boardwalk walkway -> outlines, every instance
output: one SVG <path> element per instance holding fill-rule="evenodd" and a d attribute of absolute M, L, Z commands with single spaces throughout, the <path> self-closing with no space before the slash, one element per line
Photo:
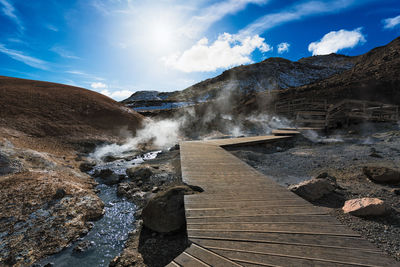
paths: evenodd
<path fill-rule="evenodd" d="M 185 196 L 185 207 L 188 236 L 192 245 L 171 262 L 168 266 L 304 266 L 399 266 L 395 261 L 385 255 L 367 241 L 329 216 L 326 208 L 314 206 L 276 183 L 226 151 L 221 147 L 274 141 L 291 138 L 287 136 L 265 136 L 257 137 L 185 142 L 181 143 L 181 157 L 182 175 L 184 182 L 202 187 L 205 191 L 200 194 Z"/>

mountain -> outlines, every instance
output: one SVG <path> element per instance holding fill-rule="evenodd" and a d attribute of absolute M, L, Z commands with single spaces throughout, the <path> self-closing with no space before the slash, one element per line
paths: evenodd
<path fill-rule="evenodd" d="M 51 136 L 63 139 L 71 139 L 110 137 L 114 134 L 119 132 L 123 127 L 127 127 L 133 133 L 140 124 L 142 120 L 142 116 L 121 104 L 101 94 L 81 88 L 60 84 L 14 78 L 0 76 L 0 127 L 16 130 L 37 137 L 47 137 Z"/>
<path fill-rule="evenodd" d="M 225 71 L 220 75 L 206 80 L 189 87 L 181 91 L 170 92 L 172 93 L 153 91 L 139 91 L 121 102 L 129 105 L 133 107 L 145 106 L 147 101 L 154 103 L 171 102 L 202 102 L 214 99 L 225 89 L 229 90 L 234 89 L 244 93 L 257 92 L 261 91 L 283 89 L 305 85 L 323 79 L 350 69 L 354 66 L 357 57 L 352 57 L 335 54 L 315 56 L 300 59 L 299 61 L 295 62 L 282 58 L 269 58 L 261 62 L 253 64 L 239 66 Z"/>
<path fill-rule="evenodd" d="M 330 102 L 335 102 L 345 98 L 350 98 L 384 102 L 396 104 L 400 104 L 400 36 L 385 46 L 375 48 L 368 52 L 356 58 L 355 64 L 353 68 L 320 81 L 310 84 L 291 89 L 281 91 L 278 95 L 278 99 L 303 97 L 312 98 L 322 98 L 329 99 Z"/>
<path fill-rule="evenodd" d="M 205 101 L 217 97 L 222 91 L 234 89 L 246 94 L 251 92 L 270 91 L 300 86 L 312 83 L 329 77 L 335 74 L 351 69 L 354 65 L 358 57 L 350 57 L 342 55 L 332 54 L 328 55 L 308 57 L 295 62 L 282 58 L 270 58 L 258 63 L 236 67 L 223 72 L 221 75 L 198 83 L 182 91 L 175 92 L 169 97 L 183 101 Z"/>

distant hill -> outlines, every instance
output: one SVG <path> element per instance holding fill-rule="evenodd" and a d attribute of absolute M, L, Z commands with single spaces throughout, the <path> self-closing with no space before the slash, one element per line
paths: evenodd
<path fill-rule="evenodd" d="M 48 136 L 61 137 L 66 139 L 95 138 L 106 137 L 119 132 L 121 128 L 125 127 L 134 133 L 142 120 L 142 116 L 106 96 L 86 89 L 54 83 L 29 80 L 0 76 L 0 127 L 14 129 L 33 136 L 42 137 Z"/>
<path fill-rule="evenodd" d="M 147 90 L 143 90 L 145 91 L 138 91 L 134 93 L 128 98 L 120 102 L 124 103 L 128 103 L 136 101 L 153 101 L 164 100 L 170 96 L 171 94 L 172 93 L 164 92 L 153 91 Z"/>

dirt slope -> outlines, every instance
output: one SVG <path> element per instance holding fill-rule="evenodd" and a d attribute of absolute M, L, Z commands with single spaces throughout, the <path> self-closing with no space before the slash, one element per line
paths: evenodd
<path fill-rule="evenodd" d="M 5 77 L 0 76 L 0 127 L 12 129 L 37 137 L 53 136 L 56 137 L 66 137 L 70 139 L 92 138 L 109 136 L 119 131 L 123 127 L 127 127 L 130 131 L 134 132 L 141 122 L 142 118 L 139 114 L 126 108 L 117 102 L 103 95 L 86 89 L 53 83 Z"/>

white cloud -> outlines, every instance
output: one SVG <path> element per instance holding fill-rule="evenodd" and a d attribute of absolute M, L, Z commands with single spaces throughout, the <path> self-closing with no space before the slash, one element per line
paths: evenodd
<path fill-rule="evenodd" d="M 261 5 L 266 4 L 270 0 L 228 0 L 224 1 L 221 1 L 202 9 L 192 17 L 188 24 L 184 26 L 182 30 L 185 35 L 191 38 L 195 38 L 201 34 L 206 30 L 214 23 L 218 21 L 227 15 L 234 14 L 243 9 L 249 4 L 254 4 Z"/>
<path fill-rule="evenodd" d="M 391 29 L 399 25 L 400 25 L 400 15 L 397 16 L 392 18 L 388 18 L 383 20 L 385 30 L 386 29 Z"/>
<path fill-rule="evenodd" d="M 131 96 L 134 92 L 129 90 L 124 90 L 114 91 L 110 92 L 109 90 L 105 89 L 101 91 L 100 92 L 100 93 L 114 99 L 118 101 L 123 100 Z"/>
<path fill-rule="evenodd" d="M 0 52 L 5 54 L 13 59 L 24 63 L 25 64 L 35 68 L 46 70 L 47 68 L 48 63 L 47 62 L 40 59 L 25 55 L 22 51 L 19 51 L 6 48 L 3 44 L 0 44 Z"/>
<path fill-rule="evenodd" d="M 323 38 L 318 41 L 310 43 L 308 47 L 308 51 L 312 52 L 313 55 L 324 55 L 332 53 L 335 53 L 340 50 L 347 48 L 352 48 L 358 45 L 358 44 L 362 44 L 366 42 L 364 35 L 361 32 L 361 28 L 358 28 L 352 31 L 348 31 L 343 29 L 338 31 L 332 31 L 324 35 Z"/>
<path fill-rule="evenodd" d="M 71 59 L 80 59 L 80 58 L 74 55 L 70 52 L 63 48 L 59 46 L 55 46 L 50 49 L 50 50 L 54 52 L 60 56 L 64 58 Z"/>
<path fill-rule="evenodd" d="M 16 11 L 13 5 L 7 0 L 0 0 L 0 4 L 4 7 L 0 8 L 4 15 L 8 17 L 16 23 L 20 31 L 24 30 L 24 27 L 21 20 L 20 19 L 16 14 Z"/>
<path fill-rule="evenodd" d="M 65 71 L 65 73 L 81 76 L 87 79 L 92 79 L 100 81 L 104 81 L 106 79 L 90 74 L 89 74 L 85 72 L 78 70 L 68 70 L 70 71 Z"/>
<path fill-rule="evenodd" d="M 354 0 L 333 0 L 329 1 L 309 1 L 294 5 L 279 12 L 265 15 L 247 26 L 238 33 L 246 36 L 251 35 L 264 33 L 266 30 L 271 29 L 275 27 L 284 23 L 302 19 L 308 16 L 316 15 L 320 15 L 328 13 L 332 13 L 337 12 L 352 5 L 357 4 Z"/>
<path fill-rule="evenodd" d="M 207 38 L 203 38 L 190 48 L 182 53 L 171 55 L 162 59 L 167 66 L 186 72 L 204 71 L 214 71 L 221 68 L 228 68 L 233 66 L 252 62 L 251 57 L 252 52 L 257 49 L 262 52 L 266 52 L 272 49 L 268 44 L 264 42 L 264 39 L 257 35 L 245 37 L 245 38 L 225 33 L 220 35 L 214 43 L 210 44 Z"/>
<path fill-rule="evenodd" d="M 50 30 L 56 32 L 60 31 L 59 30 L 58 28 L 51 24 L 47 24 L 45 27 Z"/>
<path fill-rule="evenodd" d="M 96 89 L 104 89 L 108 87 L 107 85 L 101 82 L 95 82 L 91 83 L 91 88 Z"/>
<path fill-rule="evenodd" d="M 278 53 L 281 54 L 282 54 L 289 51 L 290 44 L 286 42 L 285 42 L 278 44 L 277 49 L 278 49 Z"/>

